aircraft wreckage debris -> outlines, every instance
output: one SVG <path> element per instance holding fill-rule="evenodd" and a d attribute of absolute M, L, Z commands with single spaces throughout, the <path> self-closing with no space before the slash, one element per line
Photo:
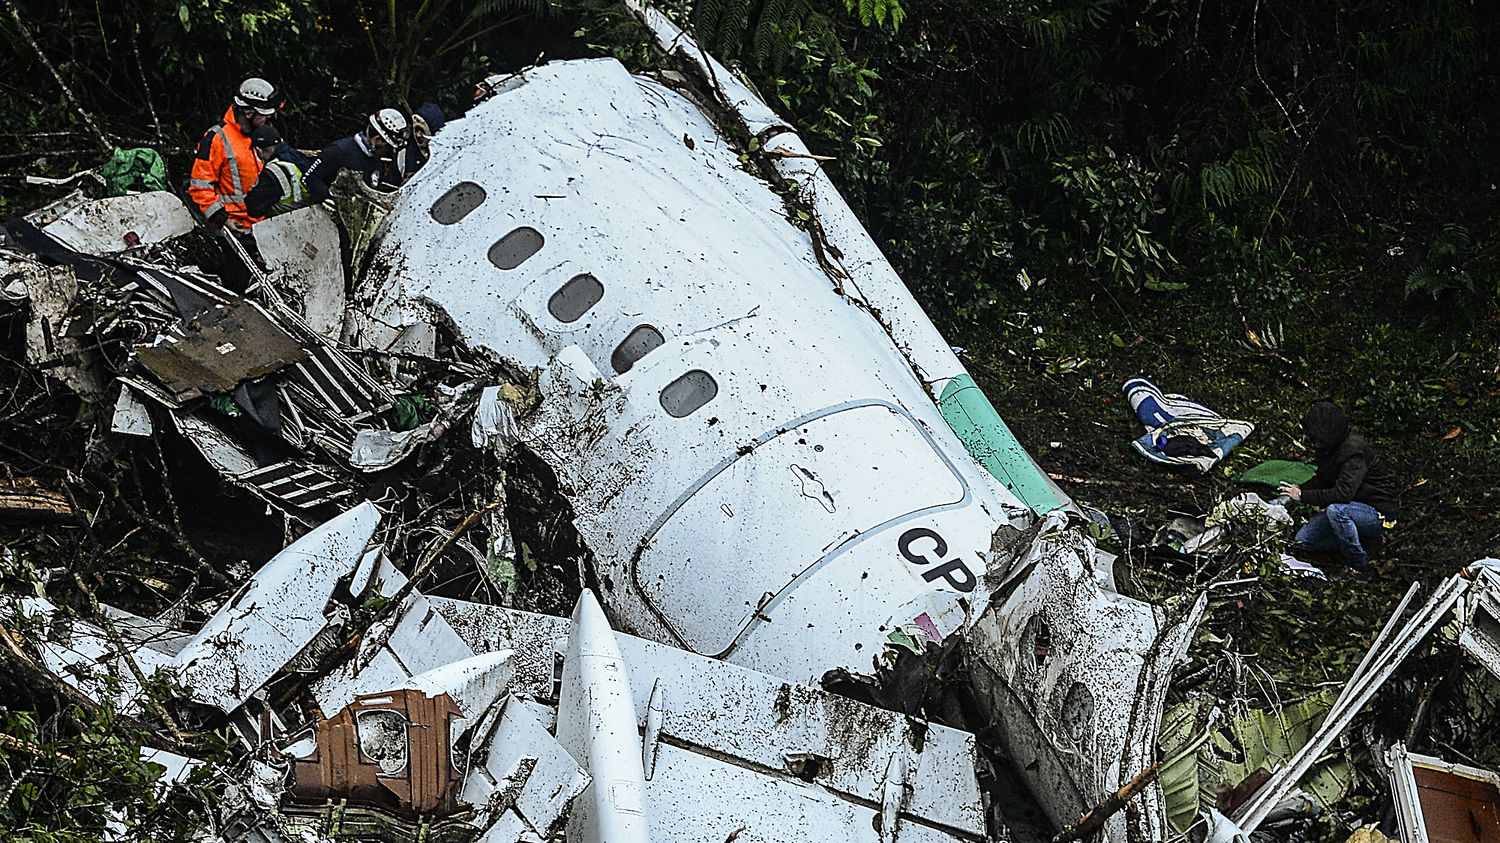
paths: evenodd
<path fill-rule="evenodd" d="M 1015 800 L 1032 799 L 1061 841 L 1233 841 L 1277 833 L 1321 804 L 1311 771 L 1411 652 L 1451 618 L 1457 648 L 1494 672 L 1500 665 L 1500 563 L 1481 562 L 1447 580 L 1413 613 L 1410 591 L 1336 698 L 1226 715 L 1207 692 L 1172 693 L 1211 600 L 1255 584 L 1236 570 L 1159 605 L 1121 594 L 1100 536 L 1144 533 L 1072 502 L 1024 451 L 799 139 L 758 96 L 657 11 L 627 2 L 674 71 L 636 76 L 614 59 L 554 62 L 487 85 L 492 95 L 433 137 L 430 162 L 393 197 L 355 207 L 356 273 L 341 264 L 340 223 L 323 207 L 304 208 L 255 227 L 262 266 L 226 240 L 252 284 L 241 295 L 184 256 L 206 242 L 165 193 L 90 200 L 77 193 L 8 226 L 0 257 L 4 307 L 25 309 L 29 365 L 109 410 L 109 429 L 124 436 L 185 439 L 215 471 L 280 518 L 288 544 L 214 604 L 190 594 L 159 620 L 101 603 L 83 619 L 35 594 L 6 602 L 0 637 L 11 662 L 95 709 L 107 700 L 133 720 L 230 727 L 234 760 L 196 762 L 171 728 L 158 733 L 163 786 L 206 774 L 222 792 L 204 833 L 227 843 L 349 839 L 472 841 L 969 841 L 1024 838 L 1008 825 Z M 1389 755 L 1403 834 L 1494 809 L 1490 774 L 1404 753 Z M 1284 509 L 1247 494 L 1181 525 L 1167 560 L 1190 568 L 1228 543 L 1241 520 L 1270 533 L 1285 528 Z M 0 489 L 0 514 L 89 525 L 68 494 L 11 483 Z M 1256 734 L 1286 749 L 1255 769 L 1205 769 L 1223 736 Z M 1000 763 L 1021 783 L 1000 798 Z"/>

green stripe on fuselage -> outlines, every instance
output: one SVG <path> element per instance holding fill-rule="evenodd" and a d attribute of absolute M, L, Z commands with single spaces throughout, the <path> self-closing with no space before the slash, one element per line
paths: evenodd
<path fill-rule="evenodd" d="M 988 399 L 967 373 L 950 380 L 943 390 L 938 406 L 944 419 L 958 436 L 970 455 L 1036 513 L 1042 514 L 1070 504 L 1020 444 Z"/>

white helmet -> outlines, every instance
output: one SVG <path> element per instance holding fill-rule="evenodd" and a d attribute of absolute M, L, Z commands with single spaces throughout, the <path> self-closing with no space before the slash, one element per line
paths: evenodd
<path fill-rule="evenodd" d="M 264 79 L 253 77 L 245 80 L 241 83 L 234 98 L 234 105 L 244 108 L 252 108 L 258 113 L 268 116 L 273 115 L 281 105 L 283 100 L 282 96 L 275 86 Z"/>
<path fill-rule="evenodd" d="M 383 140 L 387 145 L 394 149 L 398 149 L 404 147 L 407 141 L 408 122 L 404 115 L 398 110 L 391 108 L 384 108 L 369 117 L 367 131 Z"/>

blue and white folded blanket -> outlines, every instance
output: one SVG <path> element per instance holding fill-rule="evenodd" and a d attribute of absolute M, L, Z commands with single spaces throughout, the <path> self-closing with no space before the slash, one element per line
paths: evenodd
<path fill-rule="evenodd" d="M 1123 391 L 1147 432 L 1132 442 L 1132 448 L 1149 461 L 1163 465 L 1191 467 L 1205 473 L 1250 435 L 1255 428 L 1251 422 L 1226 418 L 1209 408 L 1180 395 L 1163 393 L 1159 387 L 1144 377 L 1134 377 L 1125 382 Z"/>
<path fill-rule="evenodd" d="M 1135 377 L 1127 380 L 1123 387 L 1124 394 L 1143 425 L 1148 429 L 1160 426 L 1180 418 L 1221 418 L 1220 414 L 1179 394 L 1164 394 L 1158 386 L 1144 377 Z"/>

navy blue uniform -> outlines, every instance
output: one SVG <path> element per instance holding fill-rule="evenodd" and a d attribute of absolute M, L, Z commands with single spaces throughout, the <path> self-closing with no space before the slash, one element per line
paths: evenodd
<path fill-rule="evenodd" d="M 304 176 L 309 192 L 320 189 L 326 192 L 342 170 L 350 170 L 359 173 L 365 184 L 376 190 L 393 191 L 399 186 L 400 180 L 391 163 L 367 153 L 356 135 L 336 141 L 324 148 Z"/>

